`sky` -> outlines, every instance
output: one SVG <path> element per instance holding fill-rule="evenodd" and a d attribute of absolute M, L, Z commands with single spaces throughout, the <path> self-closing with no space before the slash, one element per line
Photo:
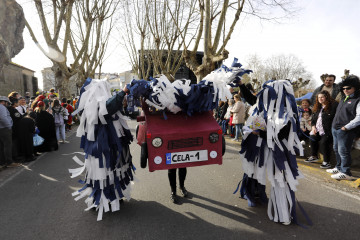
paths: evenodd
<path fill-rule="evenodd" d="M 320 75 L 324 73 L 334 74 L 338 77 L 336 82 L 340 82 L 340 77 L 343 76 L 344 69 L 350 69 L 350 73 L 360 75 L 360 22 L 358 14 L 360 10 L 360 0 L 297 0 L 297 5 L 302 8 L 296 15 L 290 19 L 283 20 L 281 24 L 260 21 L 254 18 L 246 18 L 239 21 L 226 48 L 230 52 L 229 57 L 223 64 L 230 65 L 235 56 L 243 64 L 250 55 L 256 54 L 263 59 L 280 54 L 293 54 L 302 61 L 308 72 L 312 73 L 316 86 L 321 84 Z M 28 31 L 24 28 L 24 37 L 25 47 L 12 61 L 35 71 L 35 75 L 39 80 L 39 87 L 42 87 L 41 69 L 51 66 L 51 61 L 45 57 L 33 42 Z M 126 52 L 117 42 L 109 46 L 110 54 L 103 66 L 103 72 L 117 73 L 131 69 Z M 41 36 L 41 27 L 31 1 L 25 0 L 16 1 L 23 7 L 25 15 L 31 25 L 36 26 L 33 30 Z"/>

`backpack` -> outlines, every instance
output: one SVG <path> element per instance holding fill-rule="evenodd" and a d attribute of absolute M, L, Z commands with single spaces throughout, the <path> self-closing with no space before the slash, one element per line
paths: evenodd
<path fill-rule="evenodd" d="M 60 115 L 60 111 L 58 112 L 54 111 L 55 126 L 61 126 L 64 122 L 64 120 L 61 114 Z"/>

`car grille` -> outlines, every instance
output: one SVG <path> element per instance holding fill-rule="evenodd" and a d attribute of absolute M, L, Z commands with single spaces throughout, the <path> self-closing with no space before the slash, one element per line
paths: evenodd
<path fill-rule="evenodd" d="M 186 148 L 190 147 L 199 146 L 203 145 L 203 139 L 202 137 L 198 137 L 196 138 L 191 138 L 175 140 L 168 141 L 168 148 L 169 150 L 182 148 Z"/>

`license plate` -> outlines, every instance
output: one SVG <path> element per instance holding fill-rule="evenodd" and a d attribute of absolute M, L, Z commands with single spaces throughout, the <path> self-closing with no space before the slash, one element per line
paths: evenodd
<path fill-rule="evenodd" d="M 209 160 L 208 159 L 208 151 L 206 150 L 201 150 L 197 151 L 192 151 L 182 152 L 166 153 L 166 164 L 175 164 L 192 162 L 205 161 Z"/>

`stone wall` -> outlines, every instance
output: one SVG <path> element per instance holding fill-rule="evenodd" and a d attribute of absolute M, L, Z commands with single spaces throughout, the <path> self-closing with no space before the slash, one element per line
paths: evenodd
<path fill-rule="evenodd" d="M 38 81 L 36 77 L 34 77 L 34 71 L 12 63 L 5 65 L 0 73 L 0 96 L 7 96 L 10 92 L 15 91 L 19 92 L 21 95 L 25 95 L 25 92 L 30 92 L 30 95 L 35 95 L 36 91 L 38 91 Z"/>

